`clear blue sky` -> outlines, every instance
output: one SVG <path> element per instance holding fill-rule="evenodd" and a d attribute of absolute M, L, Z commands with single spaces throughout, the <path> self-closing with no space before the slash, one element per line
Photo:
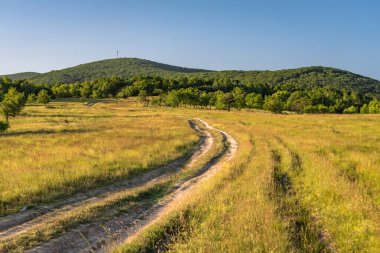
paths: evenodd
<path fill-rule="evenodd" d="M 138 57 L 175 65 L 219 70 L 224 69 L 236 69 L 253 70 L 293 68 L 302 66 L 319 65 L 337 67 L 375 78 L 380 79 L 380 0 L 270 0 L 252 1 L 232 0 L 228 1 L 174 0 L 60 0 L 0 0 L 0 74 L 28 71 L 44 72 L 102 59 L 115 57 L 118 49 L 121 57 Z"/>

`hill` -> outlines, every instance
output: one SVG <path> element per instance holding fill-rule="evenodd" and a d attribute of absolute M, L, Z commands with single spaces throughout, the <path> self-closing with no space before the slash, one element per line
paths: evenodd
<path fill-rule="evenodd" d="M 137 58 L 120 58 L 118 59 L 108 59 L 84 64 L 60 70 L 56 70 L 41 74 L 30 72 L 8 75 L 12 80 L 24 79 L 28 79 L 36 83 L 49 84 L 81 82 L 116 76 L 124 79 L 128 79 L 137 76 L 159 76 L 163 78 L 178 79 L 188 78 L 191 79 L 201 79 L 203 83 L 208 80 L 213 80 L 211 83 L 218 86 L 219 84 L 231 86 L 226 80 L 236 80 L 244 84 L 244 86 L 266 86 L 273 90 L 279 89 L 296 90 L 309 90 L 319 87 L 329 87 L 337 89 L 343 89 L 351 91 L 357 91 L 362 94 L 371 93 L 380 94 L 380 81 L 366 77 L 347 71 L 329 67 L 318 66 L 304 67 L 300 68 L 269 71 L 246 71 L 236 70 L 214 71 L 200 69 L 179 67 Z"/>
<path fill-rule="evenodd" d="M 340 89 L 355 90 L 361 93 L 380 93 L 380 82 L 377 80 L 346 71 L 334 68 L 318 66 L 307 67 L 270 71 L 238 71 L 234 70 L 218 71 L 179 67 L 137 58 L 120 58 L 104 60 L 83 64 L 65 69 L 52 71 L 44 74 L 33 73 L 29 76 L 22 73 L 11 76 L 16 79 L 27 78 L 37 83 L 45 83 L 49 84 L 60 83 L 71 83 L 76 82 L 91 81 L 99 78 L 117 76 L 123 78 L 129 78 L 140 75 L 143 76 L 180 77 L 185 75 L 189 77 L 207 79 L 211 78 L 216 79 L 230 79 L 239 80 L 245 83 L 265 84 L 273 88 L 279 85 L 292 87 L 295 89 L 311 89 L 317 87 L 334 87 Z"/>
<path fill-rule="evenodd" d="M 362 93 L 380 93 L 380 82 L 377 80 L 347 71 L 330 67 L 316 66 L 312 66 L 310 67 L 304 67 L 293 69 L 289 69 L 270 71 L 222 71 L 210 73 L 202 73 L 203 76 L 212 77 L 223 77 L 236 80 L 239 80 L 247 84 L 251 83 L 267 85 L 272 88 L 276 88 L 277 85 L 295 90 L 309 90 L 318 87 L 328 87 L 340 89 L 345 89 Z"/>
<path fill-rule="evenodd" d="M 40 75 L 40 73 L 34 72 L 23 72 L 14 74 L 1 75 L 0 77 L 2 76 L 6 76 L 11 79 L 13 80 L 17 80 L 30 79 L 39 75 Z"/>
<path fill-rule="evenodd" d="M 174 66 L 136 58 L 120 58 L 116 59 L 108 59 L 84 64 L 60 70 L 56 70 L 33 77 L 30 79 L 38 83 L 67 83 L 89 81 L 99 78 L 116 76 L 124 78 L 128 78 L 140 75 L 153 75 L 166 76 L 176 74 L 203 72 L 209 72 L 208 70 L 196 69 Z"/>

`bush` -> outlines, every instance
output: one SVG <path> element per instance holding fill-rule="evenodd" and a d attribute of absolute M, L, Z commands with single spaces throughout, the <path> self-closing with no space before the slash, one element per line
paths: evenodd
<path fill-rule="evenodd" d="M 362 114 L 368 114 L 369 112 L 368 106 L 369 105 L 365 104 L 361 107 L 360 112 Z"/>
<path fill-rule="evenodd" d="M 5 132 L 9 127 L 9 123 L 5 121 L 0 121 L 0 132 Z"/>
<path fill-rule="evenodd" d="M 265 98 L 264 106 L 263 106 L 265 110 L 267 110 L 276 113 L 281 113 L 284 108 L 285 104 L 281 99 L 275 96 L 269 96 Z"/>
<path fill-rule="evenodd" d="M 380 113 L 380 101 L 376 99 L 372 100 L 368 105 L 368 109 L 369 113 Z"/>
<path fill-rule="evenodd" d="M 36 99 L 37 103 L 45 104 L 46 106 L 50 101 L 50 96 L 48 95 L 48 91 L 46 90 L 41 90 L 38 94 Z"/>
<path fill-rule="evenodd" d="M 329 107 L 325 106 L 326 105 L 319 104 L 317 108 L 318 113 L 328 113 L 329 111 Z"/>
<path fill-rule="evenodd" d="M 358 108 L 354 106 L 351 106 L 349 107 L 345 109 L 344 109 L 343 113 L 346 114 L 354 114 L 358 112 Z"/>
<path fill-rule="evenodd" d="M 246 96 L 245 101 L 245 102 L 248 108 L 252 108 L 261 109 L 263 108 L 263 104 L 264 102 L 263 98 L 261 94 L 250 93 Z"/>
<path fill-rule="evenodd" d="M 32 93 L 32 94 L 29 95 L 27 99 L 27 103 L 35 103 L 37 99 L 37 96 L 36 95 Z"/>

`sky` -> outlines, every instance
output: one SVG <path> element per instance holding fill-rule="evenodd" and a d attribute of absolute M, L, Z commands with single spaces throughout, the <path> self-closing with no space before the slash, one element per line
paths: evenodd
<path fill-rule="evenodd" d="M 229 1 L 213 0 L 91 0 L 0 0 L 0 74 L 8 74 L 27 71 L 44 72 L 68 67 L 97 60 L 115 58 L 117 49 L 120 57 L 136 57 L 179 66 L 219 70 L 231 69 L 250 70 L 271 70 L 293 68 L 304 66 L 330 66 L 354 72 L 380 80 L 380 0 L 233 0 Z"/>

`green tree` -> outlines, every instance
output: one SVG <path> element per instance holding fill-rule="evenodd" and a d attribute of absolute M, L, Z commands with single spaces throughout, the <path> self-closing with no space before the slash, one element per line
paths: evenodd
<path fill-rule="evenodd" d="M 200 94 L 199 100 L 200 106 L 203 107 L 207 108 L 208 105 L 210 105 L 211 96 L 205 92 L 204 92 Z"/>
<path fill-rule="evenodd" d="M 43 90 L 40 91 L 37 96 L 37 101 L 36 99 L 37 103 L 45 104 L 44 105 L 46 106 L 50 101 L 50 97 L 48 93 L 48 91 L 43 89 Z"/>
<path fill-rule="evenodd" d="M 282 94 L 279 96 L 275 96 L 276 93 L 271 96 L 267 96 L 265 99 L 264 106 L 262 107 L 266 110 L 268 110 L 275 113 L 281 113 L 284 109 L 285 105 L 284 98 L 286 97 L 281 96 Z"/>
<path fill-rule="evenodd" d="M 138 98 L 141 103 L 143 103 L 143 105 L 147 107 L 149 104 L 149 97 L 148 99 L 147 92 L 145 90 L 141 90 L 139 93 Z"/>
<path fill-rule="evenodd" d="M 5 132 L 9 127 L 9 122 L 4 121 L 0 121 L 0 132 Z"/>
<path fill-rule="evenodd" d="M 311 106 L 312 104 L 312 102 L 305 92 L 298 91 L 294 91 L 287 100 L 286 104 L 285 106 L 288 110 L 293 111 L 300 113 L 303 112 L 305 107 L 307 106 Z"/>
<path fill-rule="evenodd" d="M 235 87 L 232 92 L 233 100 L 233 106 L 238 109 L 245 107 L 245 99 L 246 95 L 240 87 Z"/>
<path fill-rule="evenodd" d="M 37 97 L 33 92 L 31 95 L 30 93 L 27 99 L 27 103 L 35 103 L 37 98 Z"/>
<path fill-rule="evenodd" d="M 172 107 L 178 107 L 180 103 L 180 101 L 179 94 L 177 90 L 174 90 L 170 91 L 167 95 L 165 100 L 165 104 Z"/>
<path fill-rule="evenodd" d="M 351 106 L 349 107 L 345 109 L 344 109 L 343 113 L 348 114 L 353 114 L 358 113 L 358 108 L 354 106 Z"/>
<path fill-rule="evenodd" d="M 264 100 L 261 94 L 251 93 L 250 93 L 246 96 L 245 100 L 246 106 L 250 108 L 261 109 L 263 108 Z"/>
<path fill-rule="evenodd" d="M 368 106 L 369 105 L 365 104 L 360 108 L 360 113 L 363 114 L 368 114 L 369 112 Z"/>
<path fill-rule="evenodd" d="M 225 93 L 222 99 L 222 101 L 225 106 L 224 107 L 228 110 L 226 111 L 230 111 L 231 107 L 235 100 L 234 101 L 234 97 L 233 94 L 228 92 L 229 93 Z"/>
<path fill-rule="evenodd" d="M 6 93 L 2 102 L 1 103 L 0 107 L 1 111 L 4 116 L 7 123 L 9 122 L 9 117 L 14 117 L 18 115 L 21 111 L 25 104 L 24 94 L 19 92 L 14 88 L 10 88 L 7 93 Z"/>
<path fill-rule="evenodd" d="M 216 109 L 227 109 L 226 104 L 225 104 L 223 99 L 225 94 L 224 93 L 223 91 L 219 90 L 214 93 L 214 101 L 216 102 L 214 102 Z"/>
<path fill-rule="evenodd" d="M 86 98 L 90 97 L 90 96 L 92 93 L 92 87 L 90 83 L 86 81 L 85 81 L 82 85 L 80 89 L 80 95 L 82 98 Z"/>
<path fill-rule="evenodd" d="M 368 109 L 369 113 L 380 113 L 380 101 L 376 99 L 373 99 L 368 105 Z"/>

